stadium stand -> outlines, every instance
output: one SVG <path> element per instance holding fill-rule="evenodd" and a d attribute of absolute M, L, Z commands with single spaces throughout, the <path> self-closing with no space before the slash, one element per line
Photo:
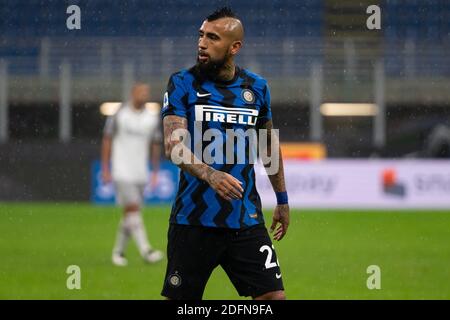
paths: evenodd
<path fill-rule="evenodd" d="M 132 73 L 135 79 L 151 83 L 154 100 L 160 100 L 170 74 L 193 64 L 196 50 L 197 30 L 202 19 L 220 4 L 230 4 L 245 22 L 246 42 L 237 62 L 266 77 L 270 81 L 275 123 L 282 128 L 281 141 L 311 142 L 311 113 L 313 66 L 321 66 L 323 73 L 321 100 L 327 102 L 374 102 L 374 67 L 379 62 L 384 63 L 387 145 L 382 151 L 372 145 L 373 118 L 323 118 L 323 143 L 328 157 L 369 157 L 375 153 L 385 157 L 401 157 L 425 148 L 426 139 L 437 125 L 449 125 L 450 77 L 450 3 L 444 0 L 412 1 L 388 0 L 383 1 L 261 0 L 256 3 L 231 0 L 214 3 L 204 0 L 194 2 L 185 0 L 159 2 L 139 0 L 117 1 L 98 0 L 94 1 L 80 0 L 70 2 L 81 7 L 81 30 L 67 30 L 67 2 L 52 0 L 5 0 L 0 2 L 0 66 L 5 65 L 8 73 L 9 143 L 0 147 L 5 153 L 15 149 L 15 159 L 28 165 L 27 155 L 11 143 L 37 144 L 32 149 L 39 154 L 39 143 L 52 140 L 54 149 L 70 153 L 64 144 L 58 144 L 58 107 L 60 102 L 61 74 L 64 65 L 70 66 L 70 83 L 72 111 L 72 144 L 94 157 L 104 118 L 99 112 L 100 102 L 122 100 L 125 69 Z M 382 10 L 382 30 L 368 31 L 365 26 L 367 4 L 380 3 Z M 12 160 L 7 157 L 0 159 L 3 167 Z M 84 194 L 74 194 L 74 198 L 84 198 Z"/>

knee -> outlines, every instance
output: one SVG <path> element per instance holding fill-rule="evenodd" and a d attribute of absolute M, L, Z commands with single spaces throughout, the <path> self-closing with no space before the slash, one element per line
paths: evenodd
<path fill-rule="evenodd" d="M 286 298 L 285 294 L 283 290 L 278 290 L 280 291 L 275 291 L 269 292 L 255 298 L 255 300 L 286 300 Z"/>
<path fill-rule="evenodd" d="M 127 204 L 124 208 L 124 210 L 126 215 L 136 213 L 134 212 L 138 212 L 140 208 L 138 204 L 134 204 L 134 203 L 132 204 Z"/>

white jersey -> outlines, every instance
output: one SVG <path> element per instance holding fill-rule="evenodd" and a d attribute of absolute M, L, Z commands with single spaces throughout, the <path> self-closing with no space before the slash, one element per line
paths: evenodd
<path fill-rule="evenodd" d="M 134 183 L 144 183 L 148 182 L 149 177 L 147 165 L 150 157 L 150 141 L 161 141 L 160 122 L 159 111 L 151 111 L 145 108 L 141 110 L 137 110 L 128 104 L 124 104 L 115 115 L 108 118 L 104 130 L 104 134 L 112 137 L 112 177 L 114 181 L 120 181 Z"/>

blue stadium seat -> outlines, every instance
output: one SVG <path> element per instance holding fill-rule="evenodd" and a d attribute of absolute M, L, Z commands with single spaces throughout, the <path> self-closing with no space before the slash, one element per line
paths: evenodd
<path fill-rule="evenodd" d="M 183 0 L 161 2 L 141 0 L 113 1 L 99 0 L 93 1 L 79 0 L 72 2 L 80 6 L 82 13 L 82 30 L 78 33 L 83 36 L 175 36 L 186 36 L 191 29 L 185 26 L 193 24 L 199 24 L 199 16 L 204 17 L 216 7 L 206 0 L 199 0 L 195 2 Z M 282 36 L 299 36 L 314 33 L 320 34 L 316 27 L 322 24 L 322 0 L 307 0 L 302 2 L 290 0 L 283 1 L 277 0 L 273 1 L 267 0 L 258 1 L 258 6 L 253 2 L 232 1 L 219 1 L 219 4 L 230 4 L 245 21 L 247 29 L 252 31 L 252 35 L 259 36 L 270 34 Z M 2 0 L 0 4 L 0 23 L 3 35 L 8 36 L 63 36 L 68 34 L 65 24 L 67 3 L 63 1 L 49 0 L 45 1 L 35 0 Z M 179 22 L 185 20 L 185 25 Z"/>

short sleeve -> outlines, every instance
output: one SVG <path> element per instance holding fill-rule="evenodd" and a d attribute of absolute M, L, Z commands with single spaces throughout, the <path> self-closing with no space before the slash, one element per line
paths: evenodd
<path fill-rule="evenodd" d="M 267 121 L 272 120 L 271 103 L 270 89 L 269 88 L 267 84 L 266 83 L 263 89 L 263 100 L 259 114 L 258 119 L 258 127 L 264 125 Z"/>
<path fill-rule="evenodd" d="M 163 107 L 161 111 L 162 118 L 168 115 L 175 115 L 183 117 L 186 117 L 187 101 L 188 93 L 183 82 L 183 80 L 179 73 L 174 73 L 170 78 L 167 86 L 167 90 L 164 95 L 163 102 Z"/>

